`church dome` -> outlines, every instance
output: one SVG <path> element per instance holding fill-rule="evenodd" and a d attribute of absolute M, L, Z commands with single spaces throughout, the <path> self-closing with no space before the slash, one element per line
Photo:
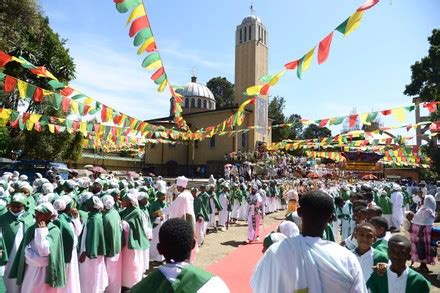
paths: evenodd
<path fill-rule="evenodd" d="M 255 21 L 259 23 L 262 23 L 261 19 L 258 17 L 254 15 L 250 15 L 246 17 L 242 20 L 242 25 L 246 24 L 247 23 L 255 22 Z"/>
<path fill-rule="evenodd" d="M 181 89 L 176 90 L 176 92 L 184 96 L 185 97 L 198 97 L 207 98 L 215 101 L 214 95 L 208 87 L 202 84 L 198 83 L 197 83 L 195 78 L 193 78 L 191 82 L 188 83 Z"/>

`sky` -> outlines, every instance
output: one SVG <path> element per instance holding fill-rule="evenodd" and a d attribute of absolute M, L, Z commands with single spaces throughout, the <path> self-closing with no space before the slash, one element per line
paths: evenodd
<path fill-rule="evenodd" d="M 402 94 L 411 77 L 410 65 L 427 55 L 429 45 L 427 39 L 435 28 L 440 28 L 440 0 L 381 0 L 376 6 L 366 12 L 358 29 L 345 38 L 339 32 L 334 35 L 330 55 L 326 63 L 318 65 L 315 57 L 311 66 L 299 81 L 294 72 L 287 72 L 271 91 L 271 95 L 286 97 L 285 115 L 296 113 L 307 119 L 318 119 L 347 115 L 355 108 L 358 113 L 410 105 L 413 100 Z M 204 84 L 213 77 L 223 76 L 234 83 L 235 28 L 250 12 L 249 5 L 253 2 L 255 14 L 261 18 L 268 31 L 269 53 L 269 73 L 273 74 L 282 69 L 285 63 L 298 59 L 354 12 L 366 0 L 310 0 L 306 1 L 288 0 L 265 1 L 233 0 L 212 1 L 200 0 L 144 0 L 154 36 L 170 81 L 174 85 L 183 85 L 190 81 L 192 69 L 196 68 L 198 81 Z M 151 72 L 145 70 L 140 66 L 145 55 L 138 56 L 129 36 L 126 21 L 129 15 L 118 13 L 112 0 L 40 0 L 41 9 L 49 19 L 51 27 L 64 38 L 76 65 L 76 78 L 71 85 L 97 100 L 125 113 L 140 119 L 150 119 L 167 116 L 169 112 L 169 93 L 156 93 L 156 86 L 150 79 Z M 385 126 L 402 125 L 391 118 L 381 120 Z M 334 135 L 341 130 L 339 126 L 331 128 Z M 413 114 L 405 123 L 415 123 Z"/>

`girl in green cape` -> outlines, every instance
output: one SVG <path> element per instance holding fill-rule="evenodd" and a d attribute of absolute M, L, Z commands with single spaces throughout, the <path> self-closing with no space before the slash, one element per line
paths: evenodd
<path fill-rule="evenodd" d="M 108 285 L 108 277 L 104 257 L 106 254 L 103 220 L 101 210 L 103 209 L 103 205 L 100 199 L 90 193 L 86 193 L 83 197 L 85 200 L 83 205 L 88 212 L 88 217 L 81 236 L 80 255 L 79 261 L 80 263 L 80 272 L 81 292 L 103 292 Z"/>
<path fill-rule="evenodd" d="M 143 226 L 143 213 L 139 208 L 137 196 L 134 191 L 130 191 L 122 197 L 122 205 L 125 209 L 121 212 L 122 226 L 124 231 L 123 234 L 125 241 L 122 251 L 123 270 L 122 275 L 122 286 L 126 288 L 130 288 L 135 284 L 141 280 L 147 263 L 149 262 L 149 254 L 145 253 L 145 250 L 148 250 L 150 246 L 148 239 Z"/>
<path fill-rule="evenodd" d="M 35 215 L 36 223 L 27 230 L 18 251 L 9 276 L 17 279 L 17 284 L 22 285 L 21 292 L 37 293 L 46 292 L 62 292 L 66 284 L 65 266 L 62 237 L 59 228 L 51 222 L 56 216 L 56 212 L 52 204 L 48 203 L 39 204 L 35 209 Z"/>
<path fill-rule="evenodd" d="M 79 266 L 77 252 L 78 238 L 82 231 L 83 226 L 79 218 L 78 211 L 74 208 L 75 202 L 70 196 L 65 195 L 55 200 L 53 204 L 59 215 L 58 218 L 53 222 L 60 229 L 63 241 L 64 255 L 66 266 L 66 276 L 67 282 L 65 292 L 80 292 L 81 288 L 80 289 Z"/>

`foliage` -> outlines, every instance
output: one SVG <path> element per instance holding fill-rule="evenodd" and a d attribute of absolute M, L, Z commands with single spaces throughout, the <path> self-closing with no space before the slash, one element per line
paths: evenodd
<path fill-rule="evenodd" d="M 36 0 L 5 0 L 0 2 L 0 41 L 0 48 L 10 54 L 16 56 L 21 56 L 37 66 L 44 66 L 62 82 L 67 83 L 74 78 L 75 66 L 72 58 L 69 54 L 69 50 L 65 48 L 66 40 L 62 38 L 50 28 L 48 18 L 43 16 Z M 53 134 L 46 130 L 40 133 L 25 131 L 21 132 L 16 129 L 9 129 L 10 140 L 9 148 L 4 142 L 1 146 L 0 152 L 4 152 L 6 156 L 12 156 L 12 151 L 21 153 L 24 158 L 57 159 L 62 160 L 77 159 L 81 152 L 81 136 L 73 134 Z M 54 110 L 48 102 L 37 103 L 33 101 L 23 102 L 20 98 L 17 91 L 7 95 L 0 96 L 3 107 L 30 112 L 61 117 L 65 117 L 64 113 Z M 48 89 L 47 78 L 38 78 L 15 62 L 11 62 L 4 68 L 4 73 L 9 74 L 30 83 Z"/>
<path fill-rule="evenodd" d="M 234 85 L 230 82 L 224 77 L 216 77 L 208 80 L 207 86 L 213 94 L 216 100 L 216 109 L 220 109 L 225 108 L 232 107 L 234 103 Z"/>
<path fill-rule="evenodd" d="M 411 67 L 411 81 L 405 88 L 404 94 L 411 96 L 418 96 L 423 101 L 427 102 L 440 100 L 440 29 L 434 29 L 431 36 L 427 38 L 430 45 L 428 52 L 428 56 L 423 57 L 420 61 L 416 61 Z M 437 137 L 433 137 L 425 149 L 426 153 L 430 157 L 432 166 L 431 171 L 437 172 L 437 178 L 440 173 L 440 149 L 434 144 L 432 140 L 437 140 Z M 439 116 L 439 111 L 431 114 L 431 118 L 433 121 L 437 120 Z"/>
<path fill-rule="evenodd" d="M 320 127 L 314 124 L 310 124 L 304 131 L 303 134 L 303 138 L 306 139 L 323 138 L 331 136 L 331 130 L 326 127 Z"/>
<path fill-rule="evenodd" d="M 302 130 L 301 116 L 297 114 L 292 114 L 287 117 L 284 115 L 284 111 L 286 103 L 285 98 L 279 96 L 275 96 L 270 102 L 269 107 L 268 114 L 270 118 L 274 120 L 273 125 L 292 123 L 293 125 L 290 127 L 276 128 L 272 128 L 272 142 L 278 142 L 287 139 L 297 139 L 300 137 Z"/>

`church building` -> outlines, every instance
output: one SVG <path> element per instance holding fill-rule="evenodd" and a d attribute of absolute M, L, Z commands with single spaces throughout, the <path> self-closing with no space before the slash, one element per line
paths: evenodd
<path fill-rule="evenodd" d="M 263 143 L 271 143 L 271 130 L 266 128 L 272 123 L 268 116 L 268 96 L 262 96 L 257 98 L 255 105 L 248 105 L 242 125 L 236 126 L 234 130 L 248 128 L 252 126 L 259 126 L 259 128 L 233 135 L 216 135 L 201 141 L 190 141 L 186 143 L 173 145 L 169 144 L 147 144 L 145 148 L 145 164 L 152 173 L 168 176 L 182 175 L 207 177 L 211 174 L 219 174 L 223 172 L 224 158 L 226 154 L 239 151 L 254 151 Z M 211 91 L 203 84 L 199 82 L 195 76 L 191 77 L 191 81 L 178 91 L 184 98 L 183 117 L 192 131 L 196 131 L 222 122 L 237 111 L 240 104 L 249 97 L 241 95 L 250 86 L 260 84 L 259 78 L 268 74 L 268 33 L 260 18 L 253 14 L 244 18 L 236 28 L 235 35 L 235 74 L 234 103 L 232 107 L 220 109 L 216 107 L 216 101 Z M 173 120 L 171 105 L 170 116 L 146 121 L 152 124 L 159 125 L 169 128 L 176 127 Z"/>

